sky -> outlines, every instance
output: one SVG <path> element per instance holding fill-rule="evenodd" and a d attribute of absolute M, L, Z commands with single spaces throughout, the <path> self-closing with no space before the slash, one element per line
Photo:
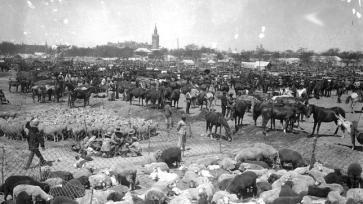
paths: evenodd
<path fill-rule="evenodd" d="M 0 41 L 10 41 L 16 43 L 43 44 L 47 41 L 48 45 L 61 44 L 68 44 L 85 47 L 91 47 L 112 42 L 134 41 L 151 43 L 151 36 L 156 24 L 160 37 L 160 46 L 172 49 L 177 47 L 177 38 L 181 47 L 192 43 L 221 50 L 253 50 L 258 45 L 262 44 L 264 48 L 274 51 L 281 51 L 289 49 L 296 50 L 301 47 L 316 51 L 322 51 L 332 48 L 338 48 L 342 50 L 363 51 L 363 0 L 0 0 Z"/>

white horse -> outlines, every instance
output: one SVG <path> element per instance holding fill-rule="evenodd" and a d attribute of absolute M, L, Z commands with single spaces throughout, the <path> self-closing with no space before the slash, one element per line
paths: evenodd
<path fill-rule="evenodd" d="M 354 106 L 355 106 L 357 102 L 363 102 L 363 99 L 361 91 L 357 92 L 354 92 L 348 96 L 346 100 L 346 104 L 349 104 L 347 103 L 351 102 L 351 113 L 355 112 L 354 111 Z M 363 106 L 362 109 L 363 111 Z"/>
<path fill-rule="evenodd" d="M 307 94 L 307 89 L 305 88 L 301 89 L 297 89 L 296 92 L 296 97 L 298 98 L 302 98 L 303 94 Z"/>

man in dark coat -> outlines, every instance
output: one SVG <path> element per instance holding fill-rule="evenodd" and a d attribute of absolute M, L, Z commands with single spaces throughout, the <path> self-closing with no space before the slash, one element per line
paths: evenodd
<path fill-rule="evenodd" d="M 25 169 L 29 169 L 30 166 L 32 162 L 34 155 L 35 155 L 39 158 L 40 162 L 40 165 L 46 165 L 46 161 L 43 157 L 39 150 L 39 145 L 41 146 L 43 151 L 45 150 L 44 141 L 44 139 L 40 133 L 40 132 L 38 128 L 39 122 L 37 119 L 33 119 L 26 123 L 26 126 L 25 126 L 28 131 L 26 135 L 28 135 L 26 137 L 28 142 L 28 146 L 31 153 L 30 153 Z"/>
<path fill-rule="evenodd" d="M 185 96 L 186 96 L 186 114 L 190 114 L 189 109 L 190 109 L 191 101 L 191 93 L 188 91 Z"/>
<path fill-rule="evenodd" d="M 221 104 L 222 114 L 224 117 L 226 113 L 226 110 L 228 102 L 226 94 L 226 92 L 223 92 L 223 94 L 220 100 L 221 100 Z"/>

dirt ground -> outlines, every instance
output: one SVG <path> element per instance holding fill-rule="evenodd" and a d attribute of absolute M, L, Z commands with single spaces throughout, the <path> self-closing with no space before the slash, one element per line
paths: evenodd
<path fill-rule="evenodd" d="M 312 150 L 313 138 L 307 138 L 307 135 L 311 133 L 312 129 L 313 121 L 312 117 L 301 124 L 302 130 L 295 129 L 295 133 L 288 133 L 285 137 L 282 130 L 268 132 L 268 136 L 264 136 L 260 127 L 261 123 L 261 117 L 257 122 L 258 127 L 255 127 L 252 118 L 251 113 L 247 113 L 243 121 L 244 126 L 234 135 L 232 142 L 211 140 L 205 136 L 205 122 L 199 108 L 193 108 L 188 118 L 191 124 L 192 138 L 187 138 L 187 147 L 191 148 L 184 153 L 183 162 L 188 163 L 211 156 L 217 156 L 230 155 L 240 149 L 247 146 L 252 143 L 260 142 L 272 145 L 276 148 L 288 148 L 296 150 L 302 154 L 305 158 L 310 159 Z M 176 129 L 166 130 L 164 117 L 161 111 L 136 105 L 139 102 L 135 99 L 132 106 L 121 100 L 111 102 L 106 99 L 95 98 L 91 98 L 90 105 L 87 109 L 107 109 L 114 110 L 114 113 L 124 117 L 130 112 L 132 117 L 138 117 L 155 120 L 159 122 L 159 135 L 147 141 L 142 142 L 143 150 L 143 156 L 139 157 L 127 158 L 116 157 L 107 159 L 94 157 L 94 160 L 90 162 L 90 165 L 100 168 L 107 167 L 117 163 L 140 165 L 152 161 L 151 156 L 153 151 L 169 147 L 177 144 Z M 334 123 L 322 123 L 320 131 L 321 136 L 318 139 L 316 150 L 316 159 L 329 167 L 340 168 L 344 171 L 350 163 L 355 162 L 363 163 L 363 148 L 359 145 L 356 151 L 351 150 L 350 136 L 346 135 L 345 138 L 337 137 L 332 135 L 336 127 Z M 50 102 L 42 104 L 38 103 L 33 103 L 30 94 L 8 93 L 8 74 L 0 73 L 0 88 L 4 91 L 6 98 L 10 101 L 10 105 L 0 105 L 0 112 L 16 112 L 19 114 L 31 113 L 37 116 L 39 112 L 46 112 L 50 115 L 56 109 L 68 109 L 65 96 L 62 103 L 54 103 Z M 5 161 L 2 162 L 2 179 L 14 174 L 39 175 L 39 168 L 35 168 L 25 171 L 23 168 L 28 157 L 27 145 L 25 141 L 15 141 L 0 137 L 0 157 L 4 153 L 1 147 L 4 146 L 5 154 Z M 47 149 L 42 153 L 46 159 L 53 162 L 52 170 L 65 170 L 73 172 L 81 171 L 74 167 L 76 153 L 71 151 L 70 147 L 73 141 L 62 141 L 57 143 L 47 140 L 46 145 Z M 327 107 L 339 106 L 348 111 L 350 107 L 344 103 L 340 104 L 336 103 L 337 98 L 334 92 L 332 97 L 318 100 L 312 99 L 308 102 L 315 105 Z M 184 112 L 185 104 L 185 99 L 182 94 L 179 104 L 179 109 L 174 111 L 174 115 L 173 120 L 175 125 L 180 119 L 180 115 Z M 360 113 L 351 114 L 350 111 L 346 113 L 346 118 L 351 121 L 356 120 L 360 117 Z M 77 108 L 82 109 L 82 100 L 76 103 Z M 230 126 L 234 129 L 234 121 L 229 121 Z M 277 121 L 276 126 L 280 130 L 281 126 Z M 216 105 L 215 109 L 220 112 L 220 107 Z M 356 110 L 360 110 L 361 105 L 357 105 Z M 342 98 L 344 102 L 347 95 L 345 95 Z M 33 164 L 37 163 L 37 159 L 34 159 Z M 337 134 L 341 135 L 343 134 L 340 130 Z M 140 184 L 146 187 L 148 183 Z M 46 120 L 46 118 L 40 118 L 40 120 Z M 216 104 L 220 104 L 219 100 Z"/>

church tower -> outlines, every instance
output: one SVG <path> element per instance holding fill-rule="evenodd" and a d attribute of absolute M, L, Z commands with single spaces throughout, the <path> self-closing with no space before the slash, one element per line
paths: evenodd
<path fill-rule="evenodd" d="M 152 36 L 152 49 L 159 49 L 159 34 L 158 34 L 156 25 L 155 24 L 154 32 Z"/>

